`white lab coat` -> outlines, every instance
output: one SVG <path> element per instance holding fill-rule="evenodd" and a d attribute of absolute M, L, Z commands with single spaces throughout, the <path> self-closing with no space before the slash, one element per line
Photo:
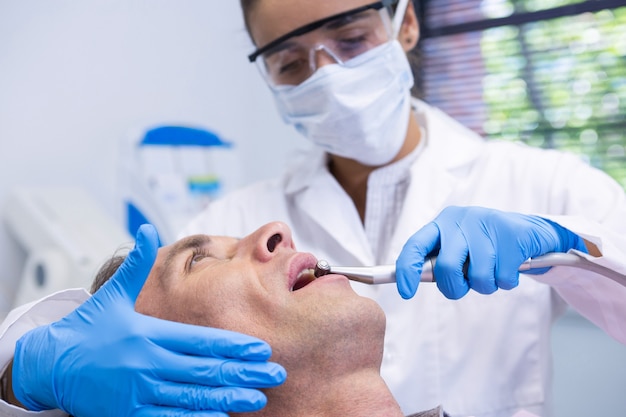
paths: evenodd
<path fill-rule="evenodd" d="M 509 417 L 522 408 L 543 417 L 548 416 L 550 377 L 550 325 L 564 306 L 563 299 L 622 343 L 626 342 L 626 288 L 595 274 L 559 266 L 539 278 L 556 289 L 523 275 L 519 288 L 486 296 L 471 292 L 461 300 L 451 301 L 444 298 L 433 285 L 422 284 L 414 299 L 402 301 L 393 285 L 373 287 L 354 283 L 355 290 L 378 301 L 386 312 L 388 324 L 382 373 L 406 415 L 442 404 L 452 416 Z M 427 145 L 412 167 L 412 177 L 403 212 L 399 219 L 390 219 L 388 227 L 395 227 L 395 233 L 384 262 L 392 263 L 409 236 L 430 220 L 446 205 L 478 205 L 514 211 L 547 215 L 597 244 L 605 254 L 597 262 L 626 274 L 626 199 L 622 189 L 605 175 L 590 168 L 575 157 L 551 151 L 543 151 L 509 143 L 486 142 L 437 110 L 416 101 L 418 116 L 427 133 Z M 324 168 L 324 156 L 316 151 L 306 157 L 307 163 L 298 165 L 282 178 L 257 184 L 233 193 L 213 204 L 187 227 L 182 235 L 201 233 L 244 236 L 269 221 L 282 220 L 291 226 L 297 248 L 340 265 L 373 265 L 374 259 L 355 208 L 345 193 Z M 7 365 L 19 335 L 38 325 L 53 321 L 75 308 L 87 294 L 70 292 L 70 296 L 62 293 L 15 312 L 0 326 L 0 370 Z M 19 410 L 0 401 L 0 416 L 60 416 L 57 411 L 34 413 Z"/>
<path fill-rule="evenodd" d="M 421 284 L 416 296 L 407 302 L 401 299 L 394 284 L 374 287 L 356 283 L 352 285 L 358 293 L 375 299 L 387 313 L 387 330 L 382 373 L 406 415 L 441 404 L 453 416 L 499 417 L 510 416 L 520 408 L 548 417 L 551 380 L 550 335 L 552 324 L 567 302 L 622 343 L 626 342 L 626 288 L 598 275 L 569 267 L 558 267 L 537 279 L 553 286 L 546 285 L 528 276 L 521 276 L 519 288 L 486 296 L 471 292 L 459 301 L 446 300 L 432 284 Z M 477 205 L 512 211 L 546 215 L 597 244 L 605 256 L 597 261 L 626 274 L 626 197 L 621 187 L 602 172 L 592 169 L 575 156 L 511 143 L 487 142 L 436 109 L 416 101 L 417 116 L 426 133 L 427 145 L 412 166 L 410 185 L 400 219 L 389 219 L 387 227 L 396 228 L 383 262 L 393 264 L 403 245 L 411 235 L 449 205 Z M 375 261 L 358 214 L 351 200 L 325 168 L 325 156 L 315 149 L 282 178 L 258 183 L 233 193 L 216 202 L 190 223 L 182 235 L 200 233 L 244 236 L 267 222 L 281 220 L 291 226 L 296 247 L 337 265 L 374 265 Z"/>

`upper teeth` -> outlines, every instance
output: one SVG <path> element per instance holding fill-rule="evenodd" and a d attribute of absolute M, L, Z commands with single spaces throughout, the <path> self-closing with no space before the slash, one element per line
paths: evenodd
<path fill-rule="evenodd" d="M 297 276 L 297 277 L 289 291 L 293 291 L 294 286 L 306 275 L 311 275 L 313 278 L 314 270 L 310 268 L 305 268 L 307 269 L 303 269 Z"/>
<path fill-rule="evenodd" d="M 303 269 L 298 275 L 298 278 L 301 278 L 303 275 L 313 273 L 313 269 L 309 268 L 305 268 L 307 269 Z"/>

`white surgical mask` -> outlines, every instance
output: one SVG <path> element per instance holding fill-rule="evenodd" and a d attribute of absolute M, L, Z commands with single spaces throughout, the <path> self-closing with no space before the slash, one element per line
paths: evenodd
<path fill-rule="evenodd" d="M 321 67 L 307 80 L 296 86 L 278 86 L 272 88 L 278 109 L 285 122 L 292 125 L 307 138 L 330 153 L 357 161 L 364 165 L 375 166 L 387 164 L 398 154 L 405 140 L 411 107 L 410 90 L 413 84 L 413 76 L 405 53 L 398 41 L 393 40 L 364 53 L 343 64 L 332 64 Z"/>

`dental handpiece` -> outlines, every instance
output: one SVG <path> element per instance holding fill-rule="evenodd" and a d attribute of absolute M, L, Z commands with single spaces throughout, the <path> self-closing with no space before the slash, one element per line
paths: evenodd
<path fill-rule="evenodd" d="M 626 287 L 626 276 L 606 267 L 597 264 L 590 261 L 585 258 L 574 253 L 550 253 L 537 257 L 531 258 L 521 264 L 518 271 L 522 272 L 537 268 L 544 268 L 556 266 L 569 266 L 587 270 L 597 273 L 611 279 L 621 285 Z M 314 274 L 316 278 L 332 273 L 344 275 L 351 280 L 372 285 L 391 283 L 396 282 L 395 272 L 395 265 L 387 265 L 364 267 L 331 267 L 327 261 L 323 260 L 319 260 L 314 270 Z M 423 266 L 420 282 L 437 282 L 433 272 L 437 258 L 434 256 L 426 259 Z"/>
<path fill-rule="evenodd" d="M 319 260 L 314 270 L 314 274 L 316 278 L 329 274 L 338 274 L 346 276 L 350 280 L 373 285 L 397 282 L 395 275 L 396 270 L 395 265 L 385 265 L 365 267 L 331 267 L 326 260 Z M 432 272 L 434 266 L 433 261 L 436 257 L 432 257 L 425 260 L 420 281 L 423 282 L 434 282 L 434 276 Z"/>

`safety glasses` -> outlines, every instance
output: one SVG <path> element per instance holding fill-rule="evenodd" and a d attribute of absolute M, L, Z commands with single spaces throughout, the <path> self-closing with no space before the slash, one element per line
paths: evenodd
<path fill-rule="evenodd" d="M 385 0 L 363 6 L 310 23 L 286 34 L 258 49 L 248 57 L 250 62 L 255 62 L 261 73 L 270 86 L 298 85 L 310 77 L 318 68 L 327 63 L 345 64 L 352 59 L 394 38 L 390 12 L 390 7 L 397 0 Z"/>

